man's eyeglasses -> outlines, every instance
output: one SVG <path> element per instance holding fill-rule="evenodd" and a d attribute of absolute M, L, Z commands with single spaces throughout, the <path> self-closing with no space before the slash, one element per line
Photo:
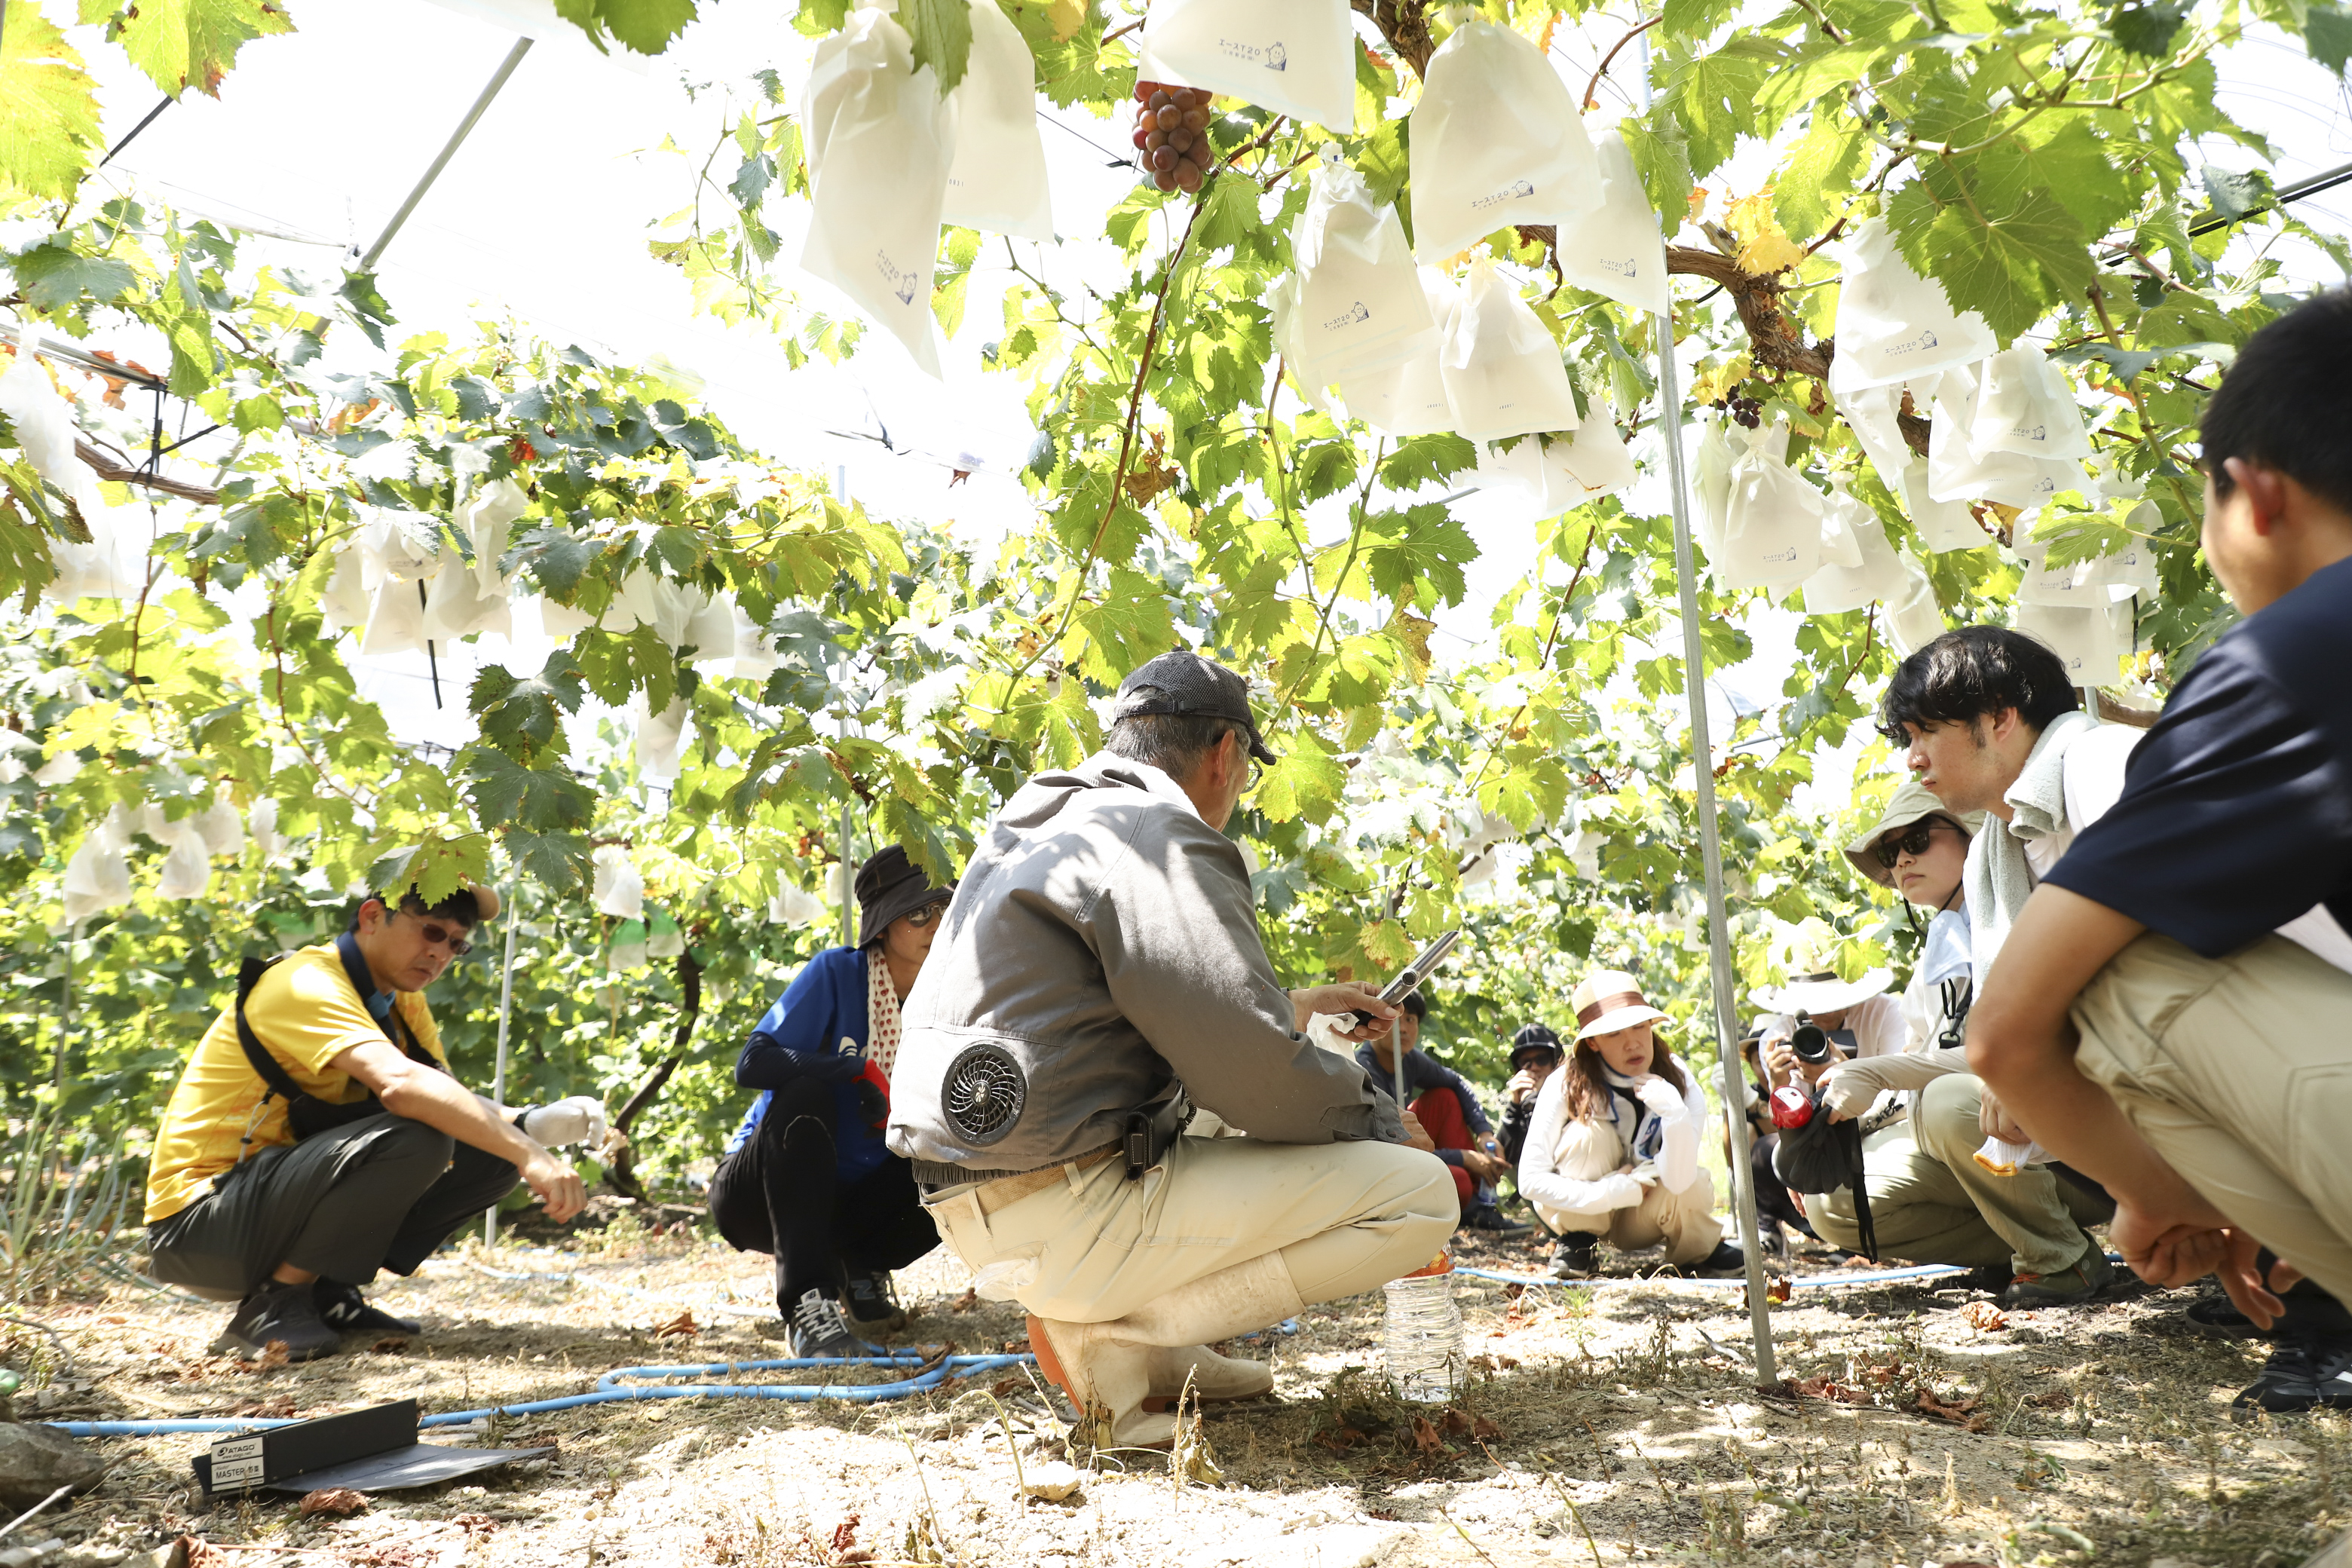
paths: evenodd
<path fill-rule="evenodd" d="M 471 951 L 472 944 L 463 933 L 464 928 L 449 926 L 410 914 L 411 919 L 418 921 L 424 940 L 429 945 L 446 945 L 453 959 L 462 957 Z M 407 914 L 404 910 L 395 913 Z"/>
<path fill-rule="evenodd" d="M 1892 870 L 1905 856 L 1916 858 L 1924 855 L 1931 845 L 1934 833 L 1940 829 L 1958 830 L 1949 822 L 1935 816 L 1920 820 L 1900 834 L 1890 833 L 1881 837 L 1872 851 L 1882 868 Z"/>

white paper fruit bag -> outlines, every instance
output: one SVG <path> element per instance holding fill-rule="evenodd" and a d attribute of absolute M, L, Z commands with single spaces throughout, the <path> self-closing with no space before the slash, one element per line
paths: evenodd
<path fill-rule="evenodd" d="M 1924 549 L 1931 553 L 1953 550 L 1980 548 L 1990 541 L 1965 502 L 1937 500 L 1930 494 L 1927 459 L 1916 458 L 1902 472 L 1900 493 Z"/>
<path fill-rule="evenodd" d="M 1462 300 L 1446 327 L 1441 364 L 1455 432 L 1471 440 L 1494 440 L 1533 432 L 1575 430 L 1580 421 L 1560 348 L 1545 325 L 1488 258 L 1474 260 L 1465 279 Z"/>
<path fill-rule="evenodd" d="M 1976 363 L 1994 352 L 1998 345 L 1990 328 L 1977 312 L 1956 312 L 1940 285 L 1918 276 L 1896 249 L 1894 236 L 1884 219 L 1871 219 L 1836 251 L 1844 269 L 1835 319 L 1836 353 L 1831 365 L 1832 389 L 1843 395 Z"/>
<path fill-rule="evenodd" d="M 1732 475 L 1738 459 L 1759 437 L 1718 412 L 1707 422 L 1692 458 L 1693 493 L 1697 504 L 1695 521 L 1696 537 L 1718 586 L 1726 586 L 1723 573 Z"/>
<path fill-rule="evenodd" d="M 1821 493 L 1787 465 L 1785 457 L 1791 431 L 1782 420 L 1740 456 L 1730 475 L 1723 557 L 1717 570 L 1718 580 L 1730 588 L 1766 588 L 1778 592 L 1797 586 L 1819 568 L 1822 541 L 1824 503 Z"/>
<path fill-rule="evenodd" d="M 2036 458 L 2007 451 L 1977 451 L 1969 438 L 1979 387 L 1975 369 L 1958 366 L 1941 376 L 1934 404 L 1928 460 L 1928 490 L 1937 500 L 1987 500 L 2026 510 L 2039 508 L 2060 491 L 2082 489 L 2085 481 L 2082 464 L 2074 460 Z"/>
<path fill-rule="evenodd" d="M 1139 52 L 1138 79 L 1204 89 L 1344 133 L 1353 131 L 1355 105 L 1355 38 L 1346 0 L 1159 0 L 1151 6 Z"/>
<path fill-rule="evenodd" d="M 1900 595 L 1906 584 L 1901 560 L 1885 535 L 1884 526 L 1869 509 L 1847 492 L 1845 476 L 1836 474 L 1831 478 L 1832 492 L 1823 504 L 1822 565 L 1802 584 L 1807 612 L 1822 614 L 1852 611 Z"/>
<path fill-rule="evenodd" d="M 1437 346 L 1438 328 L 1393 205 L 1375 203 L 1360 174 L 1343 163 L 1327 163 L 1316 171 L 1307 204 L 1292 229 L 1293 259 L 1301 285 L 1295 302 L 1300 378 L 1323 384 L 1394 365 Z"/>
<path fill-rule="evenodd" d="M 932 68 L 912 69 L 910 37 L 892 15 L 896 0 L 866 0 L 843 31 L 818 44 L 806 96 L 807 154 L 814 208 L 801 259 L 803 268 L 841 289 L 866 317 L 903 342 L 922 370 L 940 377 L 941 354 L 929 303 L 947 183 L 954 154 L 956 118 L 953 100 L 940 98 Z"/>
<path fill-rule="evenodd" d="M 943 222 L 1043 242 L 1055 237 L 1045 160 L 1038 118 L 1034 59 L 1026 42 L 992 0 L 970 0 L 972 37 L 967 75 L 951 92 L 956 116 L 956 142 L 944 198 Z"/>
<path fill-rule="evenodd" d="M 1433 53 L 1411 121 L 1410 166 L 1415 251 L 1423 261 L 1441 261 L 1498 229 L 1518 224 L 1553 224 L 1565 227 L 1600 208 L 1603 197 L 1599 163 L 1570 91 L 1544 54 L 1528 37 L 1479 17 L 1458 26 Z"/>
<path fill-rule="evenodd" d="M 1585 216 L 1559 226 L 1556 253 L 1562 274 L 1570 284 L 1655 315 L 1668 310 L 1668 286 L 1659 220 L 1640 181 L 1621 133 L 1612 129 L 1594 143 L 1602 192 L 1601 205 Z"/>
<path fill-rule="evenodd" d="M 1383 433 L 1400 437 L 1453 430 L 1453 415 L 1446 395 L 1441 354 L 1448 324 L 1461 303 L 1461 289 L 1435 268 L 1417 269 L 1425 301 L 1437 330 L 1436 336 L 1407 359 L 1381 370 L 1341 378 L 1337 385 L 1348 413 Z"/>
<path fill-rule="evenodd" d="M 2002 452 L 2045 459 L 2084 459 L 2093 455 L 2081 414 L 2063 373 L 2042 352 L 2030 345 L 2021 345 L 1990 357 L 1980 369 L 1979 387 L 1969 434 L 1970 448 L 1979 453 Z"/>
<path fill-rule="evenodd" d="M 1885 622 L 1889 641 L 1897 653 L 1906 658 L 1948 629 L 1931 583 L 1921 564 L 1906 552 L 1900 556 L 1906 581 L 1897 596 L 1889 602 Z"/>
<path fill-rule="evenodd" d="M 2135 608 L 2129 600 L 2112 605 L 2080 607 L 2061 607 L 2031 604 L 2018 605 L 2013 618 L 2014 627 L 2050 645 L 2066 667 L 2070 682 L 2080 687 L 2113 685 L 2119 676 L 2119 660 L 2133 650 Z"/>

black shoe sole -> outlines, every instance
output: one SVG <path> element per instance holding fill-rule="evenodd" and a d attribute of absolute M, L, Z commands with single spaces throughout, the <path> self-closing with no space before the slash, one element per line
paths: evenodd
<path fill-rule="evenodd" d="M 270 1343 L 286 1343 L 276 1340 L 266 1340 L 257 1343 L 234 1333 L 223 1332 L 208 1346 L 208 1353 L 218 1355 L 235 1354 L 244 1359 L 258 1359 L 265 1355 Z M 287 1342 L 286 1359 L 289 1364 L 321 1359 L 339 1353 L 341 1348 L 339 1342 L 299 1351 Z"/>

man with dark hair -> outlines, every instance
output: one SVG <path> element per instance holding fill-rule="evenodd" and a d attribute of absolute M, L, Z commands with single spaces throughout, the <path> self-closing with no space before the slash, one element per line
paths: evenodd
<path fill-rule="evenodd" d="M 2021 632 L 1997 626 L 1969 626 L 1941 635 L 1899 665 L 1882 702 L 1880 731 L 1901 747 L 1918 784 L 1954 814 L 1984 813 L 1983 826 L 1969 842 L 1960 879 L 1973 974 L 1987 973 L 2034 887 L 2058 865 L 2077 835 L 2099 818 L 2121 791 L 2125 762 L 2142 732 L 2126 726 L 2099 724 L 2082 710 L 2063 662 L 2046 645 Z M 2104 1247 L 2077 1226 L 2078 1214 L 2104 1211 L 2105 1194 L 2090 1192 L 2088 1205 L 2072 1202 L 2057 1183 L 2084 1184 L 2080 1173 L 2038 1160 L 2016 1166 L 2009 1210 L 2042 1216 L 2038 1230 L 2011 1228 L 2014 1275 L 2001 1299 L 2020 1308 L 2087 1301 L 2113 1278 Z M 1924 1092 L 1922 1123 L 1947 1130 L 1974 1111 L 1980 1131 L 1990 1135 L 2004 1123 L 1999 1100 L 1972 1075 L 1954 1075 Z"/>
<path fill-rule="evenodd" d="M 1510 1168 L 1503 1159 L 1490 1121 L 1468 1081 L 1417 1047 L 1429 1005 L 1423 989 L 1407 994 L 1392 1047 L 1391 1034 L 1384 1031 L 1358 1048 L 1356 1058 L 1378 1089 L 1393 1095 L 1398 1073 L 1397 1047 L 1402 1047 L 1406 1108 L 1435 1146 L 1437 1156 L 1450 1168 L 1461 1207 L 1461 1226 L 1513 1238 L 1529 1234 L 1533 1226 L 1506 1218 L 1497 1207 L 1496 1184 Z"/>
<path fill-rule="evenodd" d="M 910 1161 L 944 1240 L 976 1274 L 982 1293 L 1024 1303 L 1041 1367 L 1077 1408 L 1080 1439 L 1098 1447 L 1168 1446 L 1176 1428 L 1165 1407 L 1186 1391 L 1209 1400 L 1253 1397 L 1272 1388 L 1265 1363 L 1218 1355 L 1206 1345 L 1295 1316 L 1304 1304 L 1361 1292 L 1428 1264 L 1455 1226 L 1458 1204 L 1444 1165 L 1409 1146 L 1397 1110 L 1354 1062 L 1305 1037 L 1310 1017 L 1360 1013 L 1371 1019 L 1343 1037 L 1383 1036 L 1397 1011 L 1367 984 L 1345 984 L 1285 992 L 1261 944 L 1243 854 L 1223 831 L 1251 779 L 1252 759 L 1271 763 L 1239 675 L 1197 655 L 1178 651 L 1150 660 L 1121 683 L 1105 750 L 1073 768 L 1039 773 L 1008 802 L 969 862 L 907 1009 L 887 1143 Z M 1241 1136 L 1181 1136 L 1192 1101 Z"/>
<path fill-rule="evenodd" d="M 2204 556 L 2244 618 L 2195 661 L 2134 756 L 2121 798 L 2034 892 L 1981 988 L 1968 1027 L 1968 1056 L 2025 1134 L 2105 1184 L 2118 1203 L 2110 1235 L 2136 1272 L 2158 1284 L 2185 1284 L 2212 1270 L 2249 1318 L 2281 1333 L 2263 1376 L 2237 1397 L 2242 1414 L 2352 1406 L 2352 1069 L 2343 1043 L 2352 996 L 2352 297 L 2337 290 L 2309 302 L 2256 332 L 2231 365 L 2203 419 Z"/>
<path fill-rule="evenodd" d="M 409 1275 L 458 1227 L 525 1181 L 560 1224 L 584 1206 L 582 1181 L 546 1145 L 603 1140 L 604 1106 L 585 1096 L 517 1112 L 469 1092 L 454 1079 L 423 992 L 470 947 L 473 930 L 499 910 L 493 889 L 467 887 L 428 907 L 412 889 L 362 901 L 348 930 L 334 941 L 248 967 L 235 1002 L 214 1021 L 175 1087 L 156 1135 L 145 1205 L 154 1277 L 239 1305 L 217 1347 L 257 1354 L 275 1342 L 296 1362 L 333 1352 L 341 1333 L 415 1335 L 420 1329 L 367 1304 L 358 1291 L 382 1267 Z"/>

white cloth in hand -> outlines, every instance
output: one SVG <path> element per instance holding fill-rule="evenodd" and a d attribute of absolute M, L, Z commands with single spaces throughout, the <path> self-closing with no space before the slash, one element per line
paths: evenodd
<path fill-rule="evenodd" d="M 593 1096 L 574 1096 L 546 1105 L 530 1108 L 521 1118 L 521 1131 L 544 1147 L 552 1148 L 578 1144 L 598 1147 L 605 1142 L 608 1131 L 605 1109 L 600 1099 Z"/>
<path fill-rule="evenodd" d="M 1662 1177 L 1655 1160 L 1645 1160 L 1637 1163 L 1625 1173 L 1630 1179 L 1644 1188 L 1654 1186 Z"/>
<path fill-rule="evenodd" d="M 1637 1097 L 1647 1109 L 1662 1118 L 1675 1115 L 1685 1108 L 1682 1094 L 1663 1077 L 1650 1076 L 1635 1090 Z"/>

